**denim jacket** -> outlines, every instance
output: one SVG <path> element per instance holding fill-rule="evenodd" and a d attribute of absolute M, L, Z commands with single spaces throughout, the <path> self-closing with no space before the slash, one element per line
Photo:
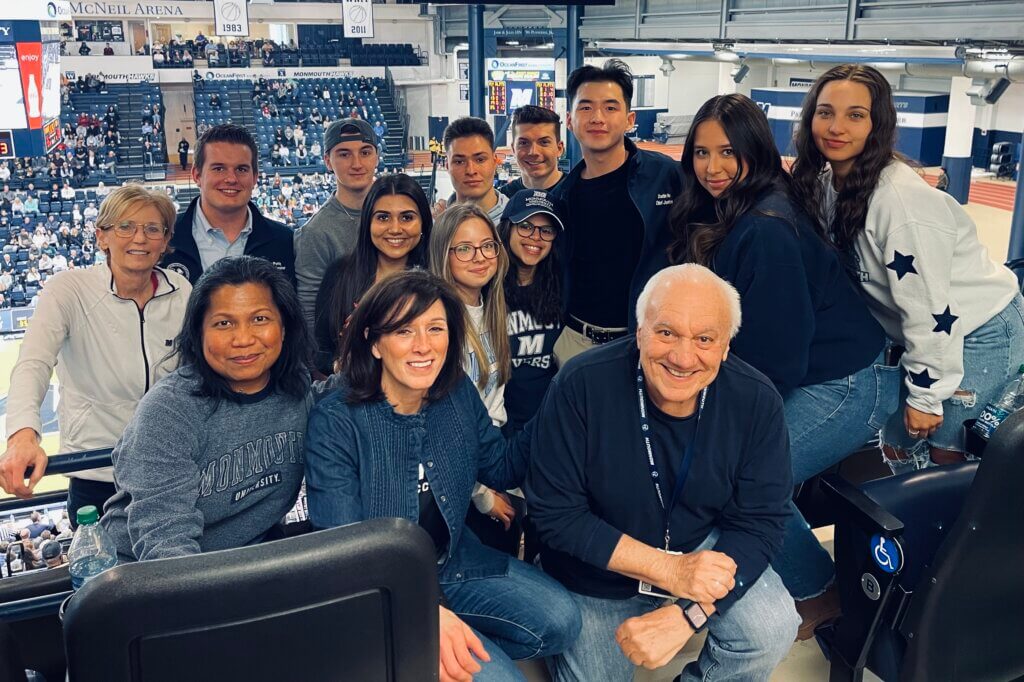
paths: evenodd
<path fill-rule="evenodd" d="M 448 395 L 423 407 L 416 415 L 398 415 L 386 400 L 355 404 L 347 403 L 345 385 L 321 401 L 311 412 L 306 433 L 306 482 L 310 519 L 317 528 L 327 528 L 379 517 L 400 517 L 416 523 L 420 517 L 417 487 L 420 462 L 450 534 L 449 549 L 439 568 L 441 584 L 502 575 L 508 570 L 508 556 L 485 546 L 463 525 L 475 480 L 500 491 L 521 485 L 529 461 L 529 433 L 507 442 L 492 423 L 473 383 L 465 377 Z"/>

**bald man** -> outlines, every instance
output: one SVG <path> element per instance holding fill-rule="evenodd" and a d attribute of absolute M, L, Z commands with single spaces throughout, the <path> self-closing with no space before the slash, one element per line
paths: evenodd
<path fill-rule="evenodd" d="M 541 540 L 542 567 L 569 589 L 583 613 L 583 629 L 576 645 L 553 661 L 556 681 L 631 681 L 634 664 L 654 669 L 670 661 L 695 633 L 706 628 L 709 636 L 698 660 L 685 667 L 680 680 L 767 680 L 792 645 L 800 621 L 785 587 L 769 565 L 780 546 L 792 488 L 788 438 L 779 394 L 765 376 L 728 352 L 742 319 L 737 291 L 702 265 L 688 264 L 664 269 L 649 280 L 636 303 L 637 333 L 570 359 L 553 381 L 538 415 L 533 448 L 545 456 L 532 459 L 526 489 L 531 517 Z"/>

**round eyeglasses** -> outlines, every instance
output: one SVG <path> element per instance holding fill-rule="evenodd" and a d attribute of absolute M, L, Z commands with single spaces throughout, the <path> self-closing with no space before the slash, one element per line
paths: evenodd
<path fill-rule="evenodd" d="M 101 229 L 105 231 L 113 229 L 115 235 L 119 237 L 126 238 L 134 237 L 140 226 L 146 239 L 156 240 L 161 239 L 166 235 L 168 228 L 162 224 L 154 223 L 148 223 L 142 224 L 129 221 L 102 226 Z"/>
<path fill-rule="evenodd" d="M 475 257 L 478 250 L 486 259 L 492 259 L 496 258 L 500 250 L 500 245 L 495 241 L 487 241 L 477 247 L 467 243 L 461 243 L 449 249 L 459 261 L 468 262 L 472 261 Z"/>
<path fill-rule="evenodd" d="M 542 241 L 550 242 L 554 240 L 557 233 L 555 228 L 551 226 L 540 226 L 528 221 L 523 221 L 516 224 L 516 230 L 518 235 L 523 238 L 533 238 L 534 234 L 538 232 Z"/>

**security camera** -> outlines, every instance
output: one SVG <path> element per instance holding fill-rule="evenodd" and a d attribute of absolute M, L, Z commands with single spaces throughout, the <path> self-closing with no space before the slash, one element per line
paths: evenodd
<path fill-rule="evenodd" d="M 670 59 L 662 57 L 662 63 L 659 69 L 665 76 L 669 76 L 675 69 L 674 62 Z"/>

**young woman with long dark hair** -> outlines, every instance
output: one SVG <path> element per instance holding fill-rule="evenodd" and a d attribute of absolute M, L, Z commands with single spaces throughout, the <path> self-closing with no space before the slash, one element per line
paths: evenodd
<path fill-rule="evenodd" d="M 503 282 L 508 317 L 507 329 L 510 347 L 511 375 L 505 387 L 505 404 L 510 431 L 519 431 L 536 413 L 547 389 L 558 368 L 553 348 L 562 330 L 561 267 L 553 244 L 564 228 L 559 214 L 565 212 L 560 202 L 545 191 L 525 189 L 512 196 L 499 224 L 498 233 L 502 241 L 508 245 L 510 266 Z"/>
<path fill-rule="evenodd" d="M 975 224 L 953 197 L 931 187 L 895 153 L 896 111 L 889 82 L 874 67 L 849 64 L 833 67 L 818 79 L 805 99 L 795 142 L 798 155 L 792 169 L 795 189 L 806 209 L 818 217 L 824 233 L 847 258 L 872 311 L 892 341 L 906 349 L 899 362 L 906 374 L 902 390 L 903 411 L 895 413 L 881 433 L 886 460 L 896 472 L 963 459 L 965 449 L 962 422 L 978 416 L 986 403 L 996 399 L 1024 360 L 1024 303 L 1012 272 L 993 262 L 978 238 Z"/>
<path fill-rule="evenodd" d="M 682 154 L 683 191 L 673 206 L 671 260 L 703 264 L 737 288 L 741 298 L 743 325 L 731 344 L 732 352 L 767 375 L 783 395 L 795 480 L 798 484 L 834 464 L 874 436 L 896 404 L 899 377 L 883 365 L 884 334 L 847 277 L 835 250 L 819 237 L 809 216 L 791 200 L 787 177 L 763 112 L 746 96 L 735 94 L 711 97 L 696 114 Z M 775 566 L 797 601 L 806 622 L 800 636 L 809 637 L 821 619 L 837 613 L 832 595 L 804 606 L 800 602 L 820 595 L 826 587 L 805 579 L 790 565 L 821 548 L 794 507 L 794 518 Z"/>
<path fill-rule="evenodd" d="M 340 335 L 358 300 L 380 278 L 407 268 L 427 266 L 427 251 L 432 224 L 432 215 L 425 193 L 416 181 L 404 174 L 389 174 L 381 177 L 370 188 L 363 205 L 356 248 L 352 254 L 337 260 L 326 271 L 317 295 L 315 319 L 316 344 L 322 351 L 316 359 L 317 369 L 325 375 L 331 374 L 334 359 L 340 348 Z"/>
<path fill-rule="evenodd" d="M 1012 272 L 991 261 L 969 216 L 951 196 L 929 186 L 894 150 L 897 120 L 890 84 L 878 70 L 864 65 L 838 65 L 819 77 L 804 100 L 794 141 L 797 157 L 792 169 L 794 191 L 806 211 L 816 217 L 822 235 L 833 243 L 891 342 L 906 348 L 898 363 L 904 372 L 899 403 L 880 431 L 885 460 L 896 473 L 963 459 L 965 450 L 962 422 L 978 415 L 986 403 L 995 399 L 1024 359 L 1024 304 Z M 798 558 L 786 553 L 809 587 L 822 588 L 832 576 L 831 563 L 822 549 L 815 557 Z"/>

